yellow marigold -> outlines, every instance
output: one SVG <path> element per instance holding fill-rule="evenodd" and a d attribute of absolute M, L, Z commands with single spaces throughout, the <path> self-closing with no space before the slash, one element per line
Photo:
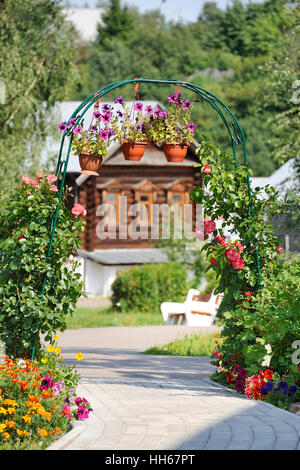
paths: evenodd
<path fill-rule="evenodd" d="M 2 433 L 6 427 L 6 424 L 4 423 L 0 423 L 0 433 Z"/>
<path fill-rule="evenodd" d="M 53 337 L 53 341 L 57 341 L 59 338 L 59 336 L 57 334 Z"/>
<path fill-rule="evenodd" d="M 10 405 L 15 407 L 18 406 L 16 402 L 14 401 L 16 400 L 9 399 L 5 399 L 3 403 L 6 405 Z"/>
<path fill-rule="evenodd" d="M 49 422 L 51 419 L 51 413 L 46 411 L 43 413 L 43 415 Z"/>
<path fill-rule="evenodd" d="M 48 362 L 47 358 L 42 358 L 41 361 L 43 363 L 47 363 Z"/>
<path fill-rule="evenodd" d="M 56 354 L 60 354 L 61 350 L 61 348 L 57 347 L 56 349 L 55 347 L 55 352 Z"/>
<path fill-rule="evenodd" d="M 5 439 L 9 439 L 10 438 L 10 434 L 6 432 L 5 431 L 2 435 Z"/>
<path fill-rule="evenodd" d="M 2 414 L 6 415 L 7 414 L 7 410 L 3 407 L 0 407 L 0 414 Z"/>
<path fill-rule="evenodd" d="M 43 428 L 42 428 L 38 430 L 38 434 L 43 437 L 46 437 L 48 434 L 47 430 L 46 430 Z"/>
<path fill-rule="evenodd" d="M 77 353 L 76 356 L 75 356 L 78 361 L 82 360 L 84 356 L 83 355 L 82 353 Z"/>
<path fill-rule="evenodd" d="M 9 407 L 7 409 L 8 414 L 15 414 L 15 408 Z"/>
<path fill-rule="evenodd" d="M 27 431 L 23 431 L 23 435 L 28 438 L 30 437 L 30 433 Z"/>
<path fill-rule="evenodd" d="M 27 415 L 26 415 L 22 417 L 23 421 L 26 423 L 30 423 L 31 421 L 31 417 Z"/>
<path fill-rule="evenodd" d="M 24 435 L 23 434 L 23 431 L 19 429 L 16 429 L 17 434 L 20 436 Z"/>
<path fill-rule="evenodd" d="M 48 350 L 46 351 L 50 353 L 54 352 L 55 349 L 53 345 L 49 345 L 46 350 Z"/>

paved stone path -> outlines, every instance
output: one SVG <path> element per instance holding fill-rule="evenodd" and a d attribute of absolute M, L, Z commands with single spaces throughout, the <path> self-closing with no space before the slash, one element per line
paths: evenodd
<path fill-rule="evenodd" d="M 195 333 L 196 329 L 186 327 L 126 327 L 68 331 L 61 335 L 60 345 L 67 360 L 74 356 L 75 352 L 83 352 L 85 357 L 80 366 L 81 381 L 78 392 L 91 402 L 93 411 L 86 427 L 67 445 L 66 450 L 94 450 L 98 449 L 111 450 L 205 450 L 287 449 L 300 449 L 300 417 L 265 403 L 249 400 L 210 381 L 209 377 L 213 370 L 209 358 L 154 356 L 142 355 L 141 351 L 156 343 L 164 343 L 179 335 Z M 216 330 L 206 329 L 201 331 L 207 333 Z"/>

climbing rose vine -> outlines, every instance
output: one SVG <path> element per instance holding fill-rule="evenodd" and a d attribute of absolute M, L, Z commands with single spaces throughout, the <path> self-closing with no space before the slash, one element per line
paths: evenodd
<path fill-rule="evenodd" d="M 48 258 L 52 219 L 58 203 L 58 181 L 55 175 L 45 175 L 38 173 L 34 179 L 22 176 L 19 187 L 9 194 L 1 196 L 0 227 L 0 260 L 1 264 L 0 279 L 0 338 L 5 344 L 7 354 L 16 357 L 29 357 L 36 338 L 36 354 L 40 351 L 40 334 L 44 334 L 47 341 L 55 331 L 66 329 L 66 315 L 71 314 L 82 291 L 81 275 L 76 271 L 77 264 L 71 255 L 77 252 L 81 240 L 80 236 L 85 223 L 82 218 L 86 210 L 77 204 L 70 211 L 66 204 L 73 199 L 69 189 L 64 190 L 57 220 L 57 224 L 50 258 Z M 43 300 L 41 296 L 44 283 L 45 290 Z"/>
<path fill-rule="evenodd" d="M 254 188 L 250 197 L 248 183 L 247 168 L 243 166 L 235 166 L 232 156 L 226 154 L 203 138 L 197 151 L 200 157 L 204 186 L 193 188 L 190 195 L 191 199 L 202 206 L 206 218 L 202 233 L 199 226 L 195 229 L 196 237 L 205 241 L 203 249 L 207 254 L 209 265 L 216 273 L 219 284 L 216 291 L 224 293 L 224 298 L 217 315 L 223 319 L 222 341 L 213 352 L 213 364 L 218 366 L 213 378 L 246 393 L 250 397 L 277 400 L 280 406 L 286 407 L 289 399 L 297 400 L 296 391 L 300 384 L 300 375 L 297 364 L 292 363 L 293 342 L 300 338 L 300 295 L 299 290 L 300 262 L 288 263 L 284 261 L 284 251 L 270 221 L 274 215 L 283 213 L 289 205 L 286 200 L 281 200 L 274 188 L 267 186 L 262 189 Z M 269 390 L 267 368 L 271 368 L 277 381 L 287 382 L 291 388 L 284 396 L 276 386 Z"/>

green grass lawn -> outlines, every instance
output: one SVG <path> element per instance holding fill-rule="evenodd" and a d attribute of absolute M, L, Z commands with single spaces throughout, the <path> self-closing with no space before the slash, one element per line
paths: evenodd
<path fill-rule="evenodd" d="M 77 307 L 76 311 L 72 317 L 68 317 L 67 322 L 67 329 L 92 328 L 114 326 L 137 326 L 160 325 L 164 325 L 163 316 L 158 312 L 151 313 L 135 312 L 122 313 L 114 311 L 109 307 Z"/>
<path fill-rule="evenodd" d="M 188 356 L 211 356 L 212 352 L 216 346 L 216 341 L 219 341 L 213 334 L 204 336 L 195 334 L 190 336 L 186 335 L 183 339 L 177 339 L 167 344 L 153 347 L 149 349 L 144 352 L 145 354 L 156 355 L 165 355 Z"/>

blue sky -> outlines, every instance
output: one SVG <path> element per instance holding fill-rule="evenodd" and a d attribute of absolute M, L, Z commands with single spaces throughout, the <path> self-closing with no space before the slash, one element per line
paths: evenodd
<path fill-rule="evenodd" d="M 162 5 L 162 0 L 121 0 L 121 4 L 125 4 L 139 7 L 140 11 L 144 12 L 150 9 L 156 9 L 161 7 L 161 11 L 165 16 L 167 20 L 172 20 L 176 11 L 178 16 L 181 9 L 182 13 L 182 17 L 184 21 L 195 21 L 197 18 L 206 0 L 166 0 Z M 86 0 L 88 1 L 71 0 L 70 2 L 72 6 L 82 7 L 87 4 L 91 7 L 95 7 L 97 0 Z M 211 1 L 215 1 L 220 8 L 226 8 L 227 5 L 231 3 L 230 0 L 209 0 Z M 255 3 L 263 3 L 264 0 L 255 0 Z M 249 3 L 247 0 L 242 0 L 244 4 Z"/>

